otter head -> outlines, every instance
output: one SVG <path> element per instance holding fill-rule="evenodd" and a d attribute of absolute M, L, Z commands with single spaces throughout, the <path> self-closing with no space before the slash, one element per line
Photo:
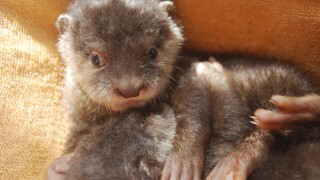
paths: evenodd
<path fill-rule="evenodd" d="M 56 25 L 60 33 L 58 48 L 62 56 L 66 63 L 68 79 L 79 86 L 88 97 L 93 101 L 104 105 L 109 109 L 115 111 L 122 111 L 132 107 L 141 106 L 160 95 L 164 90 L 167 87 L 180 46 L 183 41 L 183 38 L 180 30 L 169 15 L 173 6 L 172 2 L 166 1 L 161 2 L 149 0 L 93 0 L 89 1 L 79 0 L 70 6 L 67 13 L 59 16 Z"/>

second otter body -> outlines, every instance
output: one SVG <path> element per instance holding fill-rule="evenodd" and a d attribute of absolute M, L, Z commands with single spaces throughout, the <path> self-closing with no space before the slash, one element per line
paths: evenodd
<path fill-rule="evenodd" d="M 293 96 L 304 97 L 318 92 L 304 75 L 293 67 L 269 60 L 267 61 L 245 58 L 224 58 L 219 62 L 205 62 L 199 67 L 204 81 L 209 90 L 212 99 L 213 123 L 213 135 L 207 151 L 204 176 L 209 175 L 207 179 L 219 179 L 223 178 L 246 179 L 249 174 L 254 173 L 248 178 L 265 179 L 271 178 L 266 173 L 276 174 L 275 179 L 291 179 L 297 177 L 310 177 L 310 173 L 319 176 L 316 170 L 320 165 L 320 156 L 316 153 L 320 146 L 319 135 L 320 126 L 319 121 L 312 121 L 305 123 L 305 125 L 299 125 L 296 129 L 283 131 L 279 130 L 274 131 L 262 130 L 249 122 L 253 120 L 249 117 L 254 115 L 256 109 L 266 109 L 279 111 L 270 98 L 274 95 Z M 310 109 L 313 114 L 312 119 L 317 120 L 320 118 L 315 111 Z M 308 158 L 309 161 L 297 163 L 298 159 Z M 287 165 L 298 171 L 288 171 L 285 169 Z M 309 156 L 313 156 L 316 158 L 310 161 Z M 309 107 L 314 106 L 310 103 L 307 103 Z"/>

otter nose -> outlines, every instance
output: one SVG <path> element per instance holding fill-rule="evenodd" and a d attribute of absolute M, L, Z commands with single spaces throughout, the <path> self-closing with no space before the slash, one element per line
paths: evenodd
<path fill-rule="evenodd" d="M 140 85 L 136 87 L 128 87 L 122 88 L 120 87 L 116 88 L 116 92 L 120 95 L 125 98 L 129 98 L 138 97 L 140 93 L 144 86 L 142 85 Z"/>

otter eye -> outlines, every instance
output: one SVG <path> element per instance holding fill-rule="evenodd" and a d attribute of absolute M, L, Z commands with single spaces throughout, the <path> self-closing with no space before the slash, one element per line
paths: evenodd
<path fill-rule="evenodd" d="M 90 57 L 91 62 L 94 66 L 99 68 L 104 66 L 106 62 L 105 63 L 105 58 L 101 57 L 101 55 L 97 54 L 99 53 L 93 52 Z"/>
<path fill-rule="evenodd" d="M 149 51 L 149 58 L 152 60 L 156 59 L 156 58 L 158 54 L 157 49 L 153 47 L 153 49 L 152 47 Z"/>

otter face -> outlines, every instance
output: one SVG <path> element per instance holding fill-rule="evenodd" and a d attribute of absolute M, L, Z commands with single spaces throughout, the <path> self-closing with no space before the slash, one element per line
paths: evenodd
<path fill-rule="evenodd" d="M 56 24 L 61 34 L 59 39 L 58 46 L 60 52 L 65 60 L 67 68 L 68 79 L 79 86 L 92 101 L 105 105 L 109 109 L 116 111 L 121 111 L 129 108 L 143 105 L 147 102 L 155 98 L 164 91 L 169 81 L 178 52 L 183 39 L 180 30 L 168 15 L 167 10 L 170 3 L 166 2 L 159 2 L 148 0 L 137 0 L 133 1 L 125 0 L 104 0 L 84 1 L 80 0 L 75 2 L 69 9 L 67 13 L 60 16 Z"/>

